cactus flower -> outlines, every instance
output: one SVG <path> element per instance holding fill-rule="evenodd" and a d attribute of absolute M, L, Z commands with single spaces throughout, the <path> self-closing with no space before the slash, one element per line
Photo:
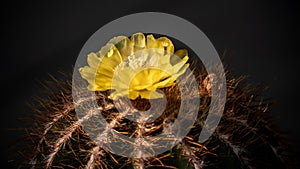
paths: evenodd
<path fill-rule="evenodd" d="M 88 83 L 87 90 L 94 91 L 103 91 L 112 90 L 111 96 L 114 100 L 120 97 L 127 97 L 133 100 L 139 97 L 146 99 L 154 99 L 163 97 L 162 93 L 157 92 L 157 89 L 169 87 L 175 84 L 177 78 L 185 72 L 189 65 L 187 62 L 188 58 L 187 50 L 181 49 L 174 52 L 174 47 L 172 41 L 166 37 L 155 38 L 151 34 L 146 36 L 140 32 L 132 35 L 130 39 L 124 36 L 113 37 L 100 51 L 88 54 L 87 58 L 88 66 L 85 66 L 79 69 L 81 75 Z"/>

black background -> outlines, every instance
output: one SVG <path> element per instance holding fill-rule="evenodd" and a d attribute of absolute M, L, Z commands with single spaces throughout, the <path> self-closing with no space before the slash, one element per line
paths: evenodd
<path fill-rule="evenodd" d="M 239 1 L 241 0 L 211 2 L 167 1 L 123 1 L 100 1 L 80 2 L 70 1 L 56 2 L 50 1 L 46 2 L 11 2 L 7 5 L 1 4 L 2 29 L 1 62 L 0 70 L 1 76 L 1 99 L 0 124 L 1 132 L 0 136 L 3 165 L 14 162 L 10 156 L 16 151 L 11 149 L 16 139 L 20 137 L 22 133 L 15 129 L 23 128 L 28 125 L 18 120 L 33 114 L 25 103 L 31 101 L 31 97 L 38 94 L 38 81 L 42 81 L 47 78 L 48 74 L 57 75 L 57 71 L 71 72 L 78 54 L 86 40 L 97 30 L 107 23 L 122 16 L 138 12 L 155 11 L 173 14 L 188 20 L 200 28 L 208 36 L 221 56 L 226 50 L 225 63 L 230 63 L 233 72 L 250 76 L 251 83 L 265 83 L 270 85 L 270 89 L 263 96 L 273 98 L 276 102 L 271 113 L 283 131 L 293 140 L 300 140 L 300 134 L 299 120 L 300 116 L 298 99 L 299 93 L 299 75 L 298 54 L 299 36 L 297 24 L 300 20 L 296 16 L 300 7 L 291 1 L 269 1 L 253 0 Z"/>

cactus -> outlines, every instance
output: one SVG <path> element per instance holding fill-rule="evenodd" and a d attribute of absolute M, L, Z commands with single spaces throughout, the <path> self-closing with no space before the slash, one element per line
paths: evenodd
<path fill-rule="evenodd" d="M 158 155 L 147 157 L 142 154 L 137 158 L 129 158 L 114 154 L 92 140 L 87 132 L 83 128 L 75 111 L 76 105 L 73 101 L 71 76 L 67 75 L 61 80 L 53 78 L 48 84 L 47 91 L 48 97 L 39 100 L 34 104 L 36 115 L 34 126 L 31 130 L 30 137 L 34 144 L 26 162 L 26 167 L 37 168 L 84 168 L 89 169 L 98 168 L 102 169 L 109 168 L 132 168 L 136 169 L 153 168 L 193 168 L 197 169 L 208 168 L 287 168 L 290 162 L 285 145 L 280 133 L 272 123 L 269 115 L 271 102 L 262 99 L 261 94 L 264 87 L 250 85 L 244 76 L 235 77 L 227 73 L 227 97 L 223 116 L 213 135 L 203 143 L 197 142 L 211 103 L 211 84 L 209 79 L 215 78 L 213 74 L 208 74 L 203 67 L 192 72 L 198 82 L 201 99 L 197 118 L 192 128 L 185 137 L 178 142 L 172 149 Z M 168 102 L 162 115 L 150 122 L 144 123 L 133 122 L 125 118 L 118 111 L 109 91 L 94 91 L 101 114 L 105 117 L 107 124 L 122 134 L 130 137 L 139 138 L 156 135 L 163 131 L 168 129 L 168 122 L 176 120 L 180 103 L 180 93 L 178 85 L 174 84 L 161 88 Z M 146 111 L 150 107 L 149 98 L 131 98 L 130 103 L 121 100 L 119 104 L 125 106 L 131 103 L 135 109 Z M 193 60 L 189 60 L 191 67 L 200 66 Z M 82 96 L 82 101 L 88 101 L 93 98 Z M 101 129 L 104 134 L 106 129 Z M 91 109 L 85 109 L 87 113 Z M 128 112 L 132 112 L 129 107 Z M 79 87 L 85 88 L 85 85 Z"/>

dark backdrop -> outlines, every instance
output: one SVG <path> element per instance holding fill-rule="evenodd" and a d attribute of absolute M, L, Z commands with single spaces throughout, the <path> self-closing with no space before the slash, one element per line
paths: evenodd
<path fill-rule="evenodd" d="M 232 64 L 232 72 L 249 75 L 252 83 L 262 82 L 270 85 L 270 89 L 263 95 L 273 98 L 276 102 L 272 110 L 272 114 L 281 128 L 292 140 L 300 140 L 299 116 L 300 117 L 298 98 L 299 90 L 298 41 L 298 28 L 296 24 L 300 19 L 295 17 L 300 7 L 291 1 L 272 1 L 250 0 L 242 1 L 238 0 L 219 2 L 202 2 L 194 3 L 187 1 L 140 1 L 124 0 L 119 2 L 113 1 L 96 1 L 87 3 L 71 1 L 65 2 L 12 2 L 7 5 L 1 4 L 2 29 L 1 44 L 1 64 L 0 68 L 1 78 L 1 112 L 0 124 L 1 132 L 0 136 L 3 165 L 8 162 L 13 163 L 12 159 L 7 157 L 14 153 L 10 148 L 16 139 L 20 137 L 22 133 L 14 130 L 29 125 L 17 120 L 33 114 L 25 103 L 31 101 L 31 97 L 38 93 L 37 82 L 46 79 L 49 74 L 57 75 L 57 71 L 71 72 L 78 54 L 86 40 L 97 30 L 108 22 L 125 15 L 138 12 L 155 11 L 170 13 L 186 19 L 200 28 L 212 42 L 221 56 L 226 50 L 225 62 Z"/>

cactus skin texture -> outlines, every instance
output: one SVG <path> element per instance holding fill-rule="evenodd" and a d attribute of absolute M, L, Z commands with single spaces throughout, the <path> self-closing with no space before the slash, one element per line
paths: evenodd
<path fill-rule="evenodd" d="M 200 108 L 197 119 L 193 127 L 187 136 L 177 145 L 167 152 L 148 158 L 131 159 L 113 154 L 97 145 L 91 140 L 78 121 L 75 111 L 71 93 L 72 86 L 70 81 L 53 79 L 47 85 L 47 98 L 37 99 L 38 103 L 33 103 L 36 114 L 34 125 L 30 132 L 30 140 L 34 142 L 29 144 L 34 146 L 27 153 L 28 160 L 23 163 L 21 168 L 84 168 L 89 169 L 98 168 L 102 169 L 109 168 L 132 168 L 136 169 L 151 168 L 184 168 L 182 169 L 228 168 L 232 169 L 239 168 L 294 168 L 290 166 L 291 162 L 285 141 L 278 130 L 272 124 L 269 117 L 270 105 L 269 101 L 262 99 L 260 95 L 264 88 L 259 86 L 250 86 L 245 77 L 233 77 L 227 72 L 227 100 L 223 116 L 214 134 L 205 142 L 201 144 L 197 141 L 204 121 L 210 106 L 210 87 L 207 82 L 207 78 L 211 78 L 211 75 L 207 75 L 206 71 L 204 69 L 196 71 L 201 99 Z M 162 131 L 165 122 L 175 120 L 179 108 L 180 96 L 177 85 L 163 89 L 168 101 L 167 107 L 162 115 L 157 119 L 150 123 L 144 125 L 140 125 L 122 117 L 118 113 L 112 101 L 108 96 L 108 92 L 96 92 L 97 99 L 103 115 L 111 126 L 122 134 L 134 137 L 149 136 L 154 135 Z M 146 99 L 139 98 L 132 101 L 133 106 L 140 110 L 145 110 L 149 108 L 149 101 Z M 67 74 L 63 79 L 70 78 Z"/>

